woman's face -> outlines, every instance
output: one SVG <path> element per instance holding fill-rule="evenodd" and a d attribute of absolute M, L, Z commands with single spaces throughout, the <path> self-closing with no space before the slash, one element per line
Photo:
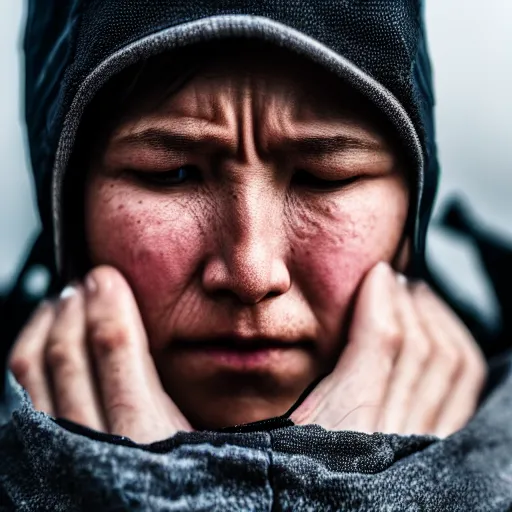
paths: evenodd
<path fill-rule="evenodd" d="M 166 84 L 156 84 L 131 103 L 90 166 L 86 189 L 86 237 L 92 264 L 112 264 L 124 274 L 134 291 L 147 331 L 151 352 L 165 389 L 196 428 L 214 428 L 248 422 L 283 414 L 313 380 L 332 369 L 345 343 L 343 334 L 350 320 L 350 307 L 358 286 L 367 271 L 380 260 L 392 261 L 399 249 L 408 210 L 408 189 L 396 150 L 364 105 L 323 71 L 303 61 L 277 54 L 243 60 L 225 58 L 203 68 L 175 94 L 155 103 Z"/>

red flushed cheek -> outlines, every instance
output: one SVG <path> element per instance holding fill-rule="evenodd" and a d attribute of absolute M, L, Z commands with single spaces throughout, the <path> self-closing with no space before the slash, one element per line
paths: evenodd
<path fill-rule="evenodd" d="M 318 215 L 311 216 L 316 222 L 309 222 L 307 214 L 303 214 L 292 239 L 293 267 L 294 277 L 319 321 L 325 332 L 339 332 L 346 319 L 348 309 L 359 285 L 369 270 L 380 260 L 391 261 L 397 248 L 402 230 L 402 215 L 395 211 L 385 215 L 380 211 L 376 211 L 371 202 L 361 200 L 356 203 L 348 203 L 342 207 L 333 209 L 318 222 Z"/>
<path fill-rule="evenodd" d="M 329 309 L 333 308 L 339 310 L 344 308 L 348 299 L 355 289 L 361 277 L 372 263 L 372 250 L 364 243 L 372 228 L 368 228 L 368 233 L 355 232 L 350 228 L 344 230 L 342 224 L 331 230 L 326 226 L 316 234 L 298 244 L 294 251 L 295 266 L 301 270 L 298 279 L 301 284 L 301 288 L 309 294 L 311 298 L 310 303 L 317 303 L 323 299 L 329 301 Z M 351 222 L 345 224 L 350 226 Z"/>
<path fill-rule="evenodd" d="M 130 285 L 136 298 L 150 339 L 157 343 L 162 334 L 160 331 L 168 330 L 169 318 L 188 287 L 193 286 L 192 279 L 199 265 L 204 247 L 204 232 L 187 209 L 170 201 L 160 202 L 121 196 L 115 200 L 99 201 L 93 206 L 96 220 L 88 224 L 88 240 L 93 265 L 109 264 L 121 271 Z"/>

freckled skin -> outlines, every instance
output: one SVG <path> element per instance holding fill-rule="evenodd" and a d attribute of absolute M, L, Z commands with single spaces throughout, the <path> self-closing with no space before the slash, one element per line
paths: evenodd
<path fill-rule="evenodd" d="M 86 189 L 86 234 L 92 264 L 112 264 L 123 272 L 135 293 L 148 335 L 151 351 L 165 388 L 195 427 L 212 428 L 253 421 L 285 413 L 314 378 L 332 369 L 345 342 L 341 335 L 349 319 L 349 306 L 364 275 L 379 260 L 393 261 L 398 251 L 408 210 L 408 193 L 403 171 L 397 163 L 396 151 L 365 110 L 330 76 L 306 63 L 278 53 L 272 56 L 253 54 L 241 65 L 229 56 L 205 67 L 176 93 L 157 106 L 151 105 L 151 90 L 128 110 L 108 138 L 105 149 L 90 167 Z M 298 350 L 276 360 L 262 370 L 242 374 L 226 371 L 186 352 L 173 350 L 173 338 L 200 338 L 225 332 L 275 337 L 287 340 L 308 339 L 315 342 L 311 349 Z M 185 129 L 197 138 L 222 138 L 222 151 L 168 151 L 150 144 L 125 145 L 122 138 L 146 128 Z M 271 145 L 285 137 L 329 135 L 337 130 L 373 145 L 307 156 L 292 150 L 271 151 Z M 165 171 L 193 164 L 201 171 L 201 179 L 169 187 L 147 184 L 122 171 L 128 167 L 145 172 Z M 298 168 L 310 169 L 323 179 L 359 178 L 337 189 L 318 190 L 295 184 L 294 177 Z"/>

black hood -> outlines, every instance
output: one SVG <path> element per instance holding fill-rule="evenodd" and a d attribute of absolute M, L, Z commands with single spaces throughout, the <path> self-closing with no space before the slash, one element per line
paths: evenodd
<path fill-rule="evenodd" d="M 197 2 L 161 0 L 71 0 L 67 2 L 30 0 L 24 46 L 26 59 L 26 118 L 32 166 L 35 177 L 43 231 L 52 234 L 57 268 L 66 274 L 69 263 L 62 232 L 62 185 L 83 113 L 101 87 L 124 68 L 151 56 L 195 43 L 236 37 L 264 40 L 308 57 L 335 73 L 369 99 L 388 119 L 408 152 L 416 182 L 410 214 L 410 232 L 414 241 L 414 261 L 410 272 L 419 272 L 423 265 L 426 232 L 438 179 L 433 116 L 434 101 L 431 74 L 423 24 L 422 1 L 415 0 L 202 0 Z"/>

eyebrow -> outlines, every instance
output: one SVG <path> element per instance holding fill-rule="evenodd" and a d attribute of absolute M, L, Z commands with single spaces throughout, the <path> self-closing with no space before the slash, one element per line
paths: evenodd
<path fill-rule="evenodd" d="M 221 147 L 230 148 L 232 143 L 217 135 L 199 131 L 197 134 L 189 133 L 177 133 L 167 130 L 156 128 L 151 128 L 119 137 L 115 144 L 134 146 L 146 145 L 155 149 L 169 151 L 192 152 Z"/>
<path fill-rule="evenodd" d="M 382 150 L 383 146 L 380 142 L 372 138 L 355 137 L 348 134 L 334 134 L 330 136 L 328 135 L 317 136 L 299 137 L 295 139 L 287 138 L 272 143 L 271 150 L 282 152 L 287 151 L 311 156 L 338 153 L 353 150 L 364 150 L 375 151 Z"/>
<path fill-rule="evenodd" d="M 201 131 L 176 133 L 168 130 L 157 128 L 149 128 L 119 137 L 115 144 L 134 146 L 146 145 L 158 150 L 182 152 L 202 152 L 206 150 L 217 150 L 221 148 L 227 152 L 236 152 L 235 144 L 226 138 L 214 133 L 210 133 L 206 130 Z M 354 150 L 378 151 L 383 149 L 383 145 L 377 140 L 370 137 L 355 137 L 349 134 L 342 134 L 338 133 L 331 135 L 308 136 L 292 138 L 284 137 L 275 139 L 269 144 L 268 152 L 275 153 L 293 152 L 309 156 L 324 155 Z"/>

